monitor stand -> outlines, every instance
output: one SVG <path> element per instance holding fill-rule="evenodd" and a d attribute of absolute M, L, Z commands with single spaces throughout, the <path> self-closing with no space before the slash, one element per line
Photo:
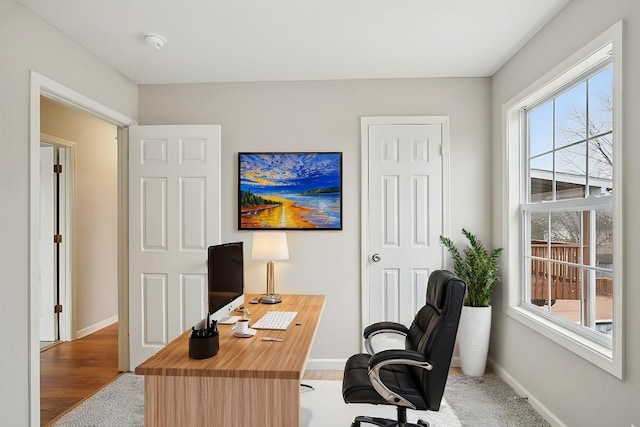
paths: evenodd
<path fill-rule="evenodd" d="M 266 304 L 276 304 L 281 302 L 282 300 L 280 296 L 281 295 L 271 294 L 269 295 L 265 295 L 261 296 L 260 301 L 261 303 Z"/>

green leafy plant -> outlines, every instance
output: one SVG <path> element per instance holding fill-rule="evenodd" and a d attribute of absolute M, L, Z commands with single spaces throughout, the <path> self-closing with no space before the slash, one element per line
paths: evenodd
<path fill-rule="evenodd" d="M 463 228 L 462 232 L 469 242 L 468 246 L 461 252 L 456 248 L 451 239 L 440 235 L 440 242 L 446 247 L 454 261 L 454 273 L 467 284 L 467 291 L 465 298 L 464 305 L 476 307 L 486 307 L 490 305 L 490 301 L 492 289 L 501 279 L 497 272 L 499 267 L 497 262 L 500 254 L 503 249 L 499 248 L 489 252 L 478 238 Z"/>

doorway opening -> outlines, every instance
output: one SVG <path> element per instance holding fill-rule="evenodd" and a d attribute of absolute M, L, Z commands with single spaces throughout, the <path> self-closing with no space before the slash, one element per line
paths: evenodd
<path fill-rule="evenodd" d="M 30 348 L 29 361 L 30 393 L 29 402 L 31 427 L 40 425 L 40 318 L 41 309 L 40 270 L 41 266 L 40 241 L 40 189 L 41 183 L 40 166 L 41 154 L 40 150 L 42 126 L 46 117 L 41 114 L 41 105 L 49 102 L 63 106 L 74 112 L 111 126 L 114 131 L 112 143 L 115 147 L 114 161 L 116 173 L 113 179 L 115 198 L 110 216 L 115 223 L 115 260 L 111 285 L 115 290 L 116 315 L 106 316 L 104 326 L 118 321 L 118 365 L 120 370 L 128 370 L 128 285 L 126 280 L 128 273 L 127 252 L 128 216 L 127 189 L 128 150 L 127 127 L 137 123 L 133 120 L 37 73 L 32 71 L 31 78 L 30 122 L 30 208 L 29 263 L 30 323 L 29 336 Z M 100 329 L 101 322 L 90 319 L 83 319 L 82 303 L 72 303 L 68 307 L 69 320 L 64 328 L 60 320 L 60 337 L 64 336 L 64 331 L 70 331 L 65 338 L 70 340 L 91 333 L 94 328 Z M 81 283 L 73 283 L 68 300 L 73 301 L 79 300 L 77 293 Z M 96 246 L 90 247 L 95 257 L 101 257 L 100 243 L 104 243 L 98 239 Z M 71 278 L 78 276 L 79 263 L 68 260 L 72 267 Z M 85 232 L 75 221 L 73 225 L 77 232 L 70 234 L 77 236 Z"/>
<path fill-rule="evenodd" d="M 47 250 L 41 252 L 41 272 L 53 271 L 51 275 L 41 273 L 41 299 L 43 311 L 41 319 L 54 320 L 41 322 L 40 339 L 54 337 L 64 341 L 81 338 L 118 321 L 117 252 L 118 162 L 117 127 L 91 115 L 41 96 L 40 117 L 41 139 L 41 164 L 50 162 L 44 153 L 52 152 L 55 165 L 47 165 L 41 168 L 40 182 L 41 194 L 49 194 L 48 187 L 52 188 L 52 202 L 46 197 L 41 197 L 40 218 L 42 223 L 40 241 Z M 42 232 L 47 223 L 53 223 L 52 236 Z M 69 162 L 63 161 L 67 151 L 73 155 Z M 57 196 L 65 197 L 68 193 L 69 203 Z"/>

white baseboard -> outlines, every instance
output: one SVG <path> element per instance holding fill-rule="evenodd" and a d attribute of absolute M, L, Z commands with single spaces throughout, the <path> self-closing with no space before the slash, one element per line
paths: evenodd
<path fill-rule="evenodd" d="M 460 357 L 458 356 L 453 356 L 451 362 L 450 367 L 459 368 L 461 367 L 460 361 Z"/>
<path fill-rule="evenodd" d="M 89 335 L 99 330 L 118 322 L 118 316 L 116 315 L 111 317 L 87 327 L 77 331 L 77 337 L 78 339 Z"/>
<path fill-rule="evenodd" d="M 511 387 L 513 388 L 516 393 L 527 398 L 527 400 L 536 411 L 550 423 L 552 427 L 566 427 L 566 425 L 559 419 L 539 400 L 517 381 L 504 369 L 489 359 L 487 362 L 489 368 L 500 378 Z"/>

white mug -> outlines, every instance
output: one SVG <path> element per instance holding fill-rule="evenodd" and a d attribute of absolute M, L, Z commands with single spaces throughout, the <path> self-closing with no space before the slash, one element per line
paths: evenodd
<path fill-rule="evenodd" d="M 238 334 L 247 334 L 249 329 L 249 320 L 247 319 L 239 319 L 234 325 L 234 331 Z"/>

